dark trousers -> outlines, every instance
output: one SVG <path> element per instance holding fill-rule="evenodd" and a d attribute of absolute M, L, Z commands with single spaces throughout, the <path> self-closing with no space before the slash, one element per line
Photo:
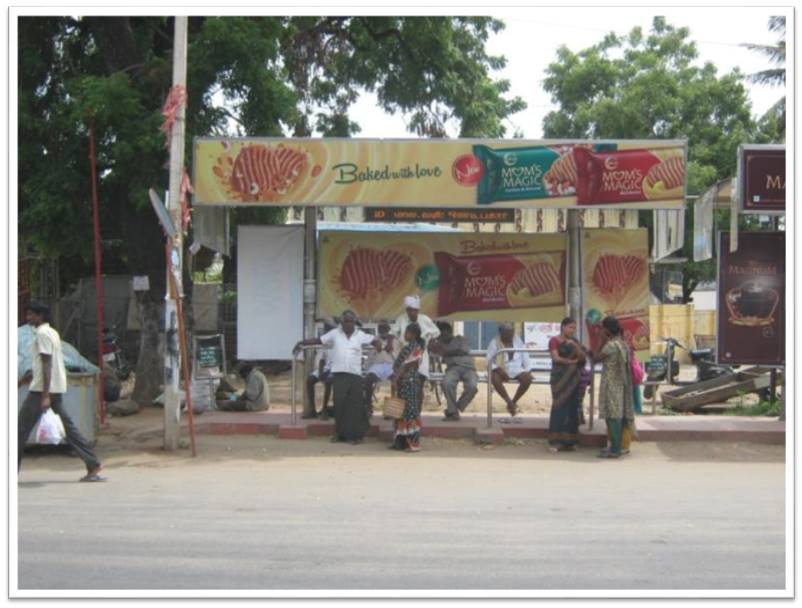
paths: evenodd
<path fill-rule="evenodd" d="M 84 462 L 88 471 L 100 467 L 100 462 L 95 455 L 90 444 L 81 434 L 76 426 L 63 408 L 61 394 L 51 394 L 50 397 L 52 410 L 61 418 L 66 434 L 66 440 L 68 444 Z M 31 391 L 26 398 L 18 415 L 18 471 L 20 466 L 26 442 L 31 432 L 44 412 L 41 407 L 42 393 Z"/>

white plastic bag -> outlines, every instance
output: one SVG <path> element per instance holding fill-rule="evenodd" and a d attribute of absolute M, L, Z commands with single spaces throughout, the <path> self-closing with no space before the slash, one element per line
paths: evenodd
<path fill-rule="evenodd" d="M 48 408 L 40 419 L 36 436 L 38 444 L 58 445 L 66 436 L 61 418 L 53 412 L 52 408 Z"/>

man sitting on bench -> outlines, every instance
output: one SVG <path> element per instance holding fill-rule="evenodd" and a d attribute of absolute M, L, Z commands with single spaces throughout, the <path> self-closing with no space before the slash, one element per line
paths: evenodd
<path fill-rule="evenodd" d="M 444 421 L 459 421 L 461 413 L 465 410 L 477 393 L 478 378 L 467 340 L 462 336 L 454 336 L 452 325 L 445 322 L 438 322 L 437 325 L 440 330 L 440 337 L 430 342 L 429 348 L 432 353 L 443 357 L 443 361 L 446 365 L 446 370 L 442 382 L 443 391 L 447 404 Z M 457 388 L 460 380 L 463 384 L 463 393 L 457 400 Z"/>
<path fill-rule="evenodd" d="M 514 332 L 512 324 L 504 323 L 499 326 L 499 335 L 490 342 L 487 351 L 488 368 L 492 385 L 506 403 L 508 412 L 514 417 L 517 413 L 517 404 L 520 399 L 527 391 L 531 384 L 531 362 L 528 354 L 521 352 L 512 352 L 504 353 L 497 362 L 496 354 L 502 349 L 506 348 L 525 349 L 524 343 Z M 503 383 L 517 381 L 519 386 L 514 396 L 511 400 Z"/>

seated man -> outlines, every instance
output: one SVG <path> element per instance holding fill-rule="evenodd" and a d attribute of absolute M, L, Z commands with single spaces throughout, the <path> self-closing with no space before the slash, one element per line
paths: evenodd
<path fill-rule="evenodd" d="M 393 364 L 400 350 L 400 344 L 391 333 L 391 325 L 385 320 L 378 322 L 378 339 L 381 343 L 381 350 L 372 352 L 368 359 L 365 380 L 365 404 L 370 417 L 373 412 L 373 398 L 375 385 L 381 381 L 389 380 L 393 374 Z"/>
<path fill-rule="evenodd" d="M 496 355 L 502 348 L 525 348 L 523 341 L 515 335 L 512 324 L 504 323 L 499 326 L 499 335 L 492 340 L 487 349 L 487 356 L 488 368 L 492 385 L 501 396 L 507 405 L 507 409 L 511 416 L 515 416 L 517 412 L 517 403 L 531 385 L 531 362 L 528 354 L 520 352 L 516 353 L 508 352 L 497 358 L 502 360 L 498 362 Z M 514 397 L 511 400 L 503 383 L 517 381 L 519 385 Z"/>
<path fill-rule="evenodd" d="M 259 369 L 245 363 L 239 366 L 239 374 L 246 382 L 246 387 L 242 394 L 234 399 L 217 399 L 217 405 L 219 410 L 228 411 L 263 411 L 269 409 L 269 388 L 267 380 L 263 373 Z"/>
<path fill-rule="evenodd" d="M 446 398 L 447 404 L 444 421 L 456 421 L 460 419 L 460 413 L 464 411 L 477 393 L 478 379 L 473 359 L 469 354 L 470 349 L 467 340 L 462 336 L 454 336 L 452 324 L 440 321 L 437 325 L 440 331 L 440 337 L 430 342 L 430 350 L 433 354 L 441 356 L 446 366 L 446 371 L 442 382 L 443 392 Z M 457 399 L 457 386 L 461 380 L 463 384 L 463 394 Z"/>
<path fill-rule="evenodd" d="M 324 382 L 324 393 L 323 404 L 319 415 L 321 420 L 327 420 L 333 416 L 333 408 L 328 405 L 331 397 L 333 381 L 333 375 L 331 371 L 331 360 L 327 350 L 320 350 L 316 355 L 316 359 L 315 370 L 307 377 L 307 407 L 302 417 L 304 419 L 314 418 L 318 416 L 315 403 L 315 385 L 319 382 Z"/>
<path fill-rule="evenodd" d="M 321 420 L 327 420 L 334 415 L 333 408 L 328 406 L 331 397 L 333 382 L 333 375 L 331 371 L 331 358 L 329 349 L 321 349 L 316 352 L 314 369 L 307 378 L 306 393 L 307 401 L 301 419 L 311 419 L 317 417 L 315 394 L 315 385 L 319 382 L 324 382 L 324 395 L 323 404 L 319 415 Z M 337 322 L 329 317 L 323 317 L 323 334 L 327 333 L 337 326 Z"/>

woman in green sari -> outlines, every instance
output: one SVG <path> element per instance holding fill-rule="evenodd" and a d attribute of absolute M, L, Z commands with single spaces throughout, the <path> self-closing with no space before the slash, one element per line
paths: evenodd
<path fill-rule="evenodd" d="M 631 439 L 636 438 L 635 417 L 633 406 L 633 397 L 632 376 L 629 357 L 630 349 L 624 341 L 620 325 L 615 317 L 607 316 L 602 321 L 603 330 L 601 346 L 598 353 L 594 353 L 592 363 L 603 362 L 600 391 L 599 416 L 605 419 L 607 425 L 609 445 L 598 455 L 602 458 L 618 458 L 629 453 Z"/>

